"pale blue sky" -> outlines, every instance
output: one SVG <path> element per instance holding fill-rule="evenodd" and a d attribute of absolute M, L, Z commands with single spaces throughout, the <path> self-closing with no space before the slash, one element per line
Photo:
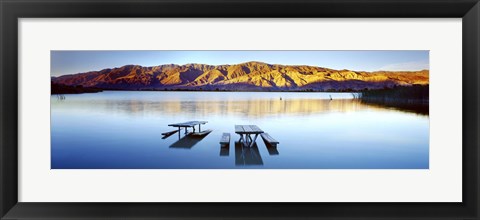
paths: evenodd
<path fill-rule="evenodd" d="M 198 63 L 214 65 L 227 64 L 236 64 L 251 61 L 258 61 L 272 64 L 295 65 L 308 65 L 324 67 L 335 69 L 346 69 L 360 71 L 376 71 L 380 70 L 399 71 L 403 70 L 408 71 L 429 69 L 429 51 L 422 50 L 410 51 L 403 50 L 401 51 L 51 51 L 51 75 L 55 76 L 100 70 L 107 68 L 112 68 L 119 67 L 130 64 L 134 64 L 144 66 L 155 66 L 165 64 L 177 64 L 181 65 L 189 63 Z"/>

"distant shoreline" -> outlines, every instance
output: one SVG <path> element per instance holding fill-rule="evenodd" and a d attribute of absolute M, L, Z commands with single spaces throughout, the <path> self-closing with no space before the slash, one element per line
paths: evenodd
<path fill-rule="evenodd" d="M 139 92 L 204 92 L 208 93 L 210 92 L 214 93 L 219 92 L 250 92 L 271 93 L 360 93 L 363 91 L 304 91 L 300 90 L 296 91 L 288 90 L 268 91 L 250 90 L 196 90 L 129 90 L 121 89 L 123 90 L 115 89 L 101 89 L 95 88 L 93 88 L 98 90 L 93 91 L 86 91 L 82 92 L 68 93 L 52 92 L 51 95 L 68 94 L 74 94 L 93 93 L 97 93 L 105 91 L 112 91 Z"/>
<path fill-rule="evenodd" d="M 263 92 L 267 93 L 271 92 L 294 93 L 361 93 L 366 95 L 365 98 L 377 98 L 378 95 L 382 96 L 389 96 L 395 94 L 396 98 L 409 98 L 409 96 L 413 95 L 417 96 L 419 92 L 424 96 L 426 92 L 428 98 L 428 89 L 429 85 L 395 86 L 397 87 L 378 89 L 365 89 L 361 90 L 345 89 L 340 90 L 330 89 L 321 91 L 321 90 L 306 89 L 300 90 L 234 90 L 218 89 L 214 90 L 192 89 L 169 88 L 159 89 L 119 89 L 90 87 L 74 86 L 69 86 L 56 84 L 52 84 L 51 95 L 64 94 L 70 94 L 93 93 L 105 91 L 120 91 L 155 92 Z M 407 90 L 407 94 L 398 95 L 397 93 L 392 93 L 388 91 L 400 91 L 404 94 Z"/>

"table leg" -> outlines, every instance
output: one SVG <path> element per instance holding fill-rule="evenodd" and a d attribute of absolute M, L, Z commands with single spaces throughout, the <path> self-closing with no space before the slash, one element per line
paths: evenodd
<path fill-rule="evenodd" d="M 254 138 L 251 143 L 251 144 L 250 148 L 251 146 L 252 148 L 255 143 L 258 136 L 258 134 L 255 134 Z"/>
<path fill-rule="evenodd" d="M 240 138 L 238 141 L 241 142 L 243 142 L 243 135 L 241 134 L 239 134 Z"/>
<path fill-rule="evenodd" d="M 251 138 L 250 134 L 245 135 L 247 136 L 246 139 L 247 139 L 246 142 L 247 146 L 250 146 L 252 138 L 251 140 Z"/>

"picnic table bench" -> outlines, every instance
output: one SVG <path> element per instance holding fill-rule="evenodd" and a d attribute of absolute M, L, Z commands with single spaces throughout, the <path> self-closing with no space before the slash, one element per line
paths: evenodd
<path fill-rule="evenodd" d="M 261 136 L 265 143 L 270 145 L 271 146 L 276 147 L 279 142 L 272 137 L 267 133 L 262 133 Z"/>
<path fill-rule="evenodd" d="M 220 143 L 223 146 L 225 146 L 229 144 L 230 142 L 230 133 L 223 133 L 221 138 Z"/>
<path fill-rule="evenodd" d="M 235 125 L 235 133 L 239 134 L 240 136 L 239 142 L 241 142 L 245 145 L 251 147 L 255 142 L 259 134 L 263 133 L 265 132 L 258 127 L 259 126 L 253 125 Z M 251 135 L 255 135 L 253 139 L 251 136 Z"/>

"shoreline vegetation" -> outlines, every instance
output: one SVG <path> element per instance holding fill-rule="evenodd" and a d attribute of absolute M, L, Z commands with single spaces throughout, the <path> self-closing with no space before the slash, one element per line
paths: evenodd
<path fill-rule="evenodd" d="M 51 91 L 52 95 L 57 94 L 69 94 L 92 93 L 107 91 L 137 91 L 182 92 L 182 91 L 189 92 L 310 92 L 314 93 L 318 92 L 345 93 L 361 93 L 362 95 L 358 97 L 354 95 L 353 98 L 363 98 L 387 100 L 391 98 L 396 99 L 405 98 L 415 102 L 421 99 L 428 101 L 428 85 L 397 86 L 391 87 L 387 87 L 380 89 L 364 89 L 360 90 L 352 89 L 328 89 L 324 90 L 320 89 L 293 89 L 285 90 L 277 89 L 273 90 L 263 89 L 262 90 L 256 89 L 244 89 L 240 90 L 230 89 L 220 89 L 218 88 L 214 89 L 192 88 L 169 88 L 147 89 L 120 89 L 110 88 L 88 87 L 83 87 L 82 85 L 72 86 L 54 83 L 51 83 Z"/>
<path fill-rule="evenodd" d="M 51 95 L 55 95 L 72 94 L 92 93 L 102 92 L 104 90 L 99 88 L 93 87 L 84 87 L 80 85 L 74 86 L 62 85 L 64 84 L 51 83 Z"/>
<path fill-rule="evenodd" d="M 398 109 L 418 113 L 424 115 L 429 115 L 429 85 L 413 85 L 411 86 L 398 86 L 391 88 L 386 88 L 382 89 L 374 90 L 363 91 L 360 99 L 362 103 L 367 104 Z"/>

